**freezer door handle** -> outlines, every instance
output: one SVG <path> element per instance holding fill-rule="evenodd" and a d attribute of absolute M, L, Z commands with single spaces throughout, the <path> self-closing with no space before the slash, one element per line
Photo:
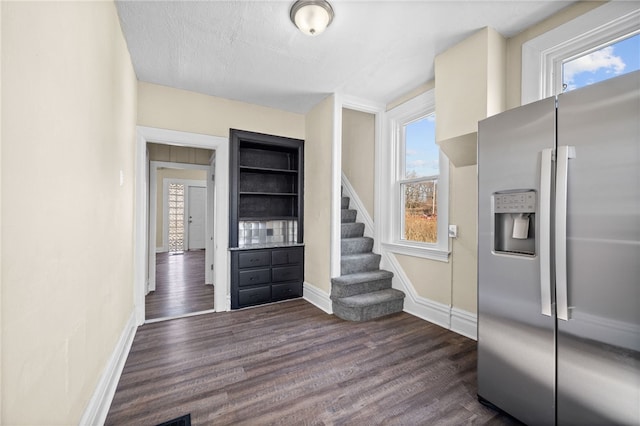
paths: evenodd
<path fill-rule="evenodd" d="M 539 246 L 540 268 L 541 312 L 543 315 L 552 316 L 551 283 L 551 260 L 550 256 L 551 246 L 551 183 L 552 170 L 553 149 L 548 147 L 542 151 L 541 156 L 540 186 L 539 209 L 540 219 Z"/>
<path fill-rule="evenodd" d="M 556 289 L 557 315 L 558 319 L 568 321 L 570 317 L 568 305 L 567 266 L 567 193 L 568 167 L 569 159 L 576 158 L 575 147 L 571 146 L 559 146 L 557 152 L 556 160 L 557 164 L 556 177 L 555 229 L 555 253 Z"/>

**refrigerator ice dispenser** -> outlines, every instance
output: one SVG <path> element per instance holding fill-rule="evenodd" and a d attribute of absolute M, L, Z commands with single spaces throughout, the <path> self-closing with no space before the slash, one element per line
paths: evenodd
<path fill-rule="evenodd" d="M 494 252 L 504 254 L 526 255 L 535 256 L 535 225 L 536 203 L 536 193 L 532 190 L 518 190 L 514 191 L 497 192 L 492 195 L 494 218 Z"/>

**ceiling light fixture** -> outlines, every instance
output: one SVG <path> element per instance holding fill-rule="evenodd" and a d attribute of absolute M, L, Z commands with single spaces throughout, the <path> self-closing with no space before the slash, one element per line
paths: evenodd
<path fill-rule="evenodd" d="M 318 35 L 324 31 L 331 23 L 334 16 L 334 12 L 330 4 L 325 0 L 297 0 L 292 6 L 290 12 L 290 19 L 300 31 L 307 35 L 314 36 Z"/>

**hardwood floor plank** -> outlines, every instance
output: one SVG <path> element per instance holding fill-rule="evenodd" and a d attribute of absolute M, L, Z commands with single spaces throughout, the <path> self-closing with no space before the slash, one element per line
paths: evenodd
<path fill-rule="evenodd" d="M 205 285 L 205 250 L 186 251 L 182 254 L 156 253 L 156 289 L 145 296 L 145 316 L 147 320 L 181 315 L 213 309 L 214 305 L 214 291 L 212 285 Z"/>
<path fill-rule="evenodd" d="M 259 424 L 300 425 L 444 424 L 513 425 L 516 421 L 480 404 L 476 396 L 476 342 L 405 313 L 362 323 L 347 322 L 326 314 L 304 300 L 296 300 L 231 312 L 210 314 L 145 325 L 138 330 L 106 421 L 106 425 L 139 424 L 154 425 L 190 412 L 193 425 Z"/>

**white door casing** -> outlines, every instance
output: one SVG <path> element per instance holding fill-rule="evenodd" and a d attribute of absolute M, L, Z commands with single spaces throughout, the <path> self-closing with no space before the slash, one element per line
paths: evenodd
<path fill-rule="evenodd" d="M 149 194 L 149 176 L 146 172 L 146 143 L 150 142 L 216 150 L 215 163 L 216 175 L 214 193 L 214 199 L 210 201 L 214 205 L 213 224 L 213 240 L 209 242 L 213 248 L 214 282 L 219 284 L 214 286 L 215 310 L 219 312 L 230 310 L 230 296 L 228 246 L 228 222 L 229 184 L 228 177 L 229 149 L 228 138 L 141 126 L 137 126 L 136 162 L 135 167 L 135 233 L 134 256 L 134 305 L 137 325 L 143 325 L 145 318 L 146 269 L 146 259 L 150 256 L 147 237 L 148 223 L 147 198 Z"/>

